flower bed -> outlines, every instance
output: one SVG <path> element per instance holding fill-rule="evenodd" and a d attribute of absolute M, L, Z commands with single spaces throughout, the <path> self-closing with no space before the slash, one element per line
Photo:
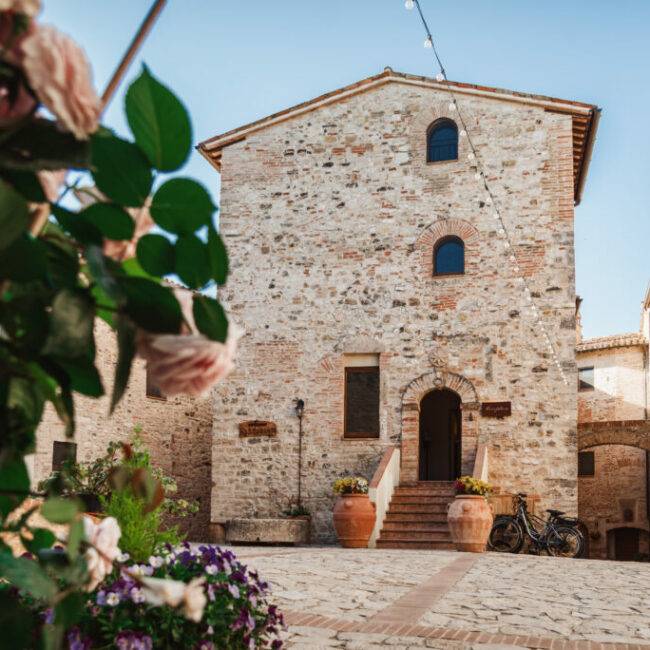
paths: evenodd
<path fill-rule="evenodd" d="M 204 650 L 251 648 L 282 648 L 279 632 L 284 626 L 282 615 L 274 605 L 268 603 L 268 584 L 254 571 L 241 564 L 232 552 L 213 546 L 202 546 L 194 550 L 187 543 L 175 548 L 168 546 L 161 555 L 153 556 L 145 564 L 129 564 L 129 558 L 121 556 L 122 562 L 90 596 L 84 608 L 81 620 L 68 634 L 69 648 L 78 650 L 111 647 L 127 650 L 180 647 Z"/>

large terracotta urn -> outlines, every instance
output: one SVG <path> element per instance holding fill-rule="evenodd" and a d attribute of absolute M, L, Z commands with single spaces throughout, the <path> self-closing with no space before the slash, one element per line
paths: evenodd
<path fill-rule="evenodd" d="M 345 494 L 340 496 L 335 503 L 333 511 L 334 526 L 341 546 L 345 548 L 366 548 L 375 523 L 375 505 L 371 503 L 367 494 Z"/>
<path fill-rule="evenodd" d="M 486 498 L 479 495 L 457 495 L 455 499 L 450 505 L 448 511 L 448 521 L 452 539 L 458 551 L 473 552 L 477 553 L 484 552 L 493 522 L 493 516 L 491 508 Z"/>

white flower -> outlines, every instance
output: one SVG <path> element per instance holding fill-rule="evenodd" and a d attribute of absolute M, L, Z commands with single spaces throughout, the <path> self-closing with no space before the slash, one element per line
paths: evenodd
<path fill-rule="evenodd" d="M 121 553 L 118 544 L 121 534 L 120 528 L 115 518 L 107 517 L 97 524 L 89 516 L 83 516 L 83 522 L 85 539 L 90 545 L 85 554 L 85 558 L 89 577 L 89 583 L 86 587 L 87 591 L 93 591 L 112 570 L 113 563 Z"/>
<path fill-rule="evenodd" d="M 213 575 L 217 574 L 219 570 L 217 566 L 213 564 L 209 564 L 211 565 L 206 566 L 205 570 L 207 574 L 212 575 Z"/>
<path fill-rule="evenodd" d="M 133 587 L 130 592 L 130 596 L 133 602 L 137 604 L 145 602 L 145 598 L 144 594 L 141 589 L 137 588 L 138 587 Z"/>
<path fill-rule="evenodd" d="M 163 558 L 159 556 L 150 556 L 149 559 L 149 564 L 154 568 L 158 568 L 162 566 L 164 562 Z"/>
<path fill-rule="evenodd" d="M 228 590 L 232 596 L 236 599 L 240 599 L 240 592 L 239 588 L 235 585 L 229 584 L 228 586 Z"/>
<path fill-rule="evenodd" d="M 120 598 L 118 594 L 114 592 L 111 592 L 107 594 L 106 599 L 106 604 L 110 606 L 115 606 L 119 604 L 120 600 Z"/>
<path fill-rule="evenodd" d="M 130 554 L 126 552 L 120 554 L 117 558 L 118 563 L 123 563 L 127 562 L 130 558 Z"/>
<path fill-rule="evenodd" d="M 155 606 L 168 605 L 172 607 L 180 607 L 184 616 L 190 620 L 197 622 L 201 620 L 207 601 L 203 588 L 204 578 L 195 578 L 187 584 L 182 582 L 157 578 L 142 578 L 143 591 L 146 602 Z"/>
<path fill-rule="evenodd" d="M 176 557 L 177 556 L 173 553 L 171 553 L 165 557 L 165 563 L 169 565 L 170 564 L 171 564 L 175 561 Z"/>
<path fill-rule="evenodd" d="M 0 0 L 0 11 L 13 11 L 13 12 L 25 15 L 31 18 L 35 16 L 39 13 L 41 6 L 40 0 Z"/>
<path fill-rule="evenodd" d="M 144 574 L 143 567 L 140 565 L 136 564 L 128 568 L 128 573 L 134 576 L 139 577 L 143 576 Z"/>

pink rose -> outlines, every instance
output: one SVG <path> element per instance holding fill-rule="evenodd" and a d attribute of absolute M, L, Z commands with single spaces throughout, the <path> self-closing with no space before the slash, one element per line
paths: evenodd
<path fill-rule="evenodd" d="M 227 340 L 223 343 L 213 341 L 198 333 L 192 314 L 192 293 L 186 290 L 175 290 L 176 297 L 180 302 L 186 324 L 181 335 L 156 335 L 140 330 L 136 339 L 138 354 L 147 361 L 147 369 L 153 382 L 159 387 L 162 393 L 168 396 L 179 394 L 202 395 L 231 372 L 234 367 L 234 361 L 240 330 L 231 322 L 229 326 Z"/>
<path fill-rule="evenodd" d="M 25 15 L 32 18 L 38 14 L 40 10 L 41 4 L 40 0 L 0 0 L 0 11 L 10 11 L 16 13 Z"/>
<path fill-rule="evenodd" d="M 117 520 L 112 517 L 105 518 L 100 523 L 96 523 L 88 516 L 84 515 L 83 522 L 85 538 L 89 545 L 85 557 L 89 578 L 89 582 L 86 587 L 87 591 L 93 591 L 112 571 L 113 563 L 121 553 L 118 544 L 121 535 L 121 531 Z"/>
<path fill-rule="evenodd" d="M 37 102 L 33 95 L 27 89 L 24 84 L 19 82 L 15 97 L 10 97 L 10 88 L 5 84 L 0 85 L 0 128 L 5 128 L 13 126 L 34 112 L 37 106 Z"/>
<path fill-rule="evenodd" d="M 31 86 L 42 103 L 55 115 L 62 126 L 80 140 L 86 139 L 97 130 L 100 110 L 100 103 L 92 85 L 90 69 L 87 59 L 83 51 L 74 41 L 51 26 L 37 26 L 21 45 L 24 56 L 22 64 Z"/>
<path fill-rule="evenodd" d="M 38 177 L 48 202 L 55 203 L 59 196 L 60 189 L 65 180 L 68 171 L 62 168 L 61 170 L 51 171 L 42 171 L 38 172 Z"/>

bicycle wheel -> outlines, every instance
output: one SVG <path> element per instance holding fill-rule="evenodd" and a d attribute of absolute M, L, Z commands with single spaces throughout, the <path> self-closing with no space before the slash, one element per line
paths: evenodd
<path fill-rule="evenodd" d="M 493 551 L 505 553 L 517 553 L 521 550 L 524 540 L 523 532 L 519 523 L 512 517 L 503 517 L 496 520 L 493 525 L 488 541 L 488 549 Z"/>
<path fill-rule="evenodd" d="M 549 535 L 547 542 L 547 548 L 550 555 L 557 557 L 577 558 L 582 552 L 584 541 L 582 535 L 576 528 L 568 527 L 556 527 Z"/>

